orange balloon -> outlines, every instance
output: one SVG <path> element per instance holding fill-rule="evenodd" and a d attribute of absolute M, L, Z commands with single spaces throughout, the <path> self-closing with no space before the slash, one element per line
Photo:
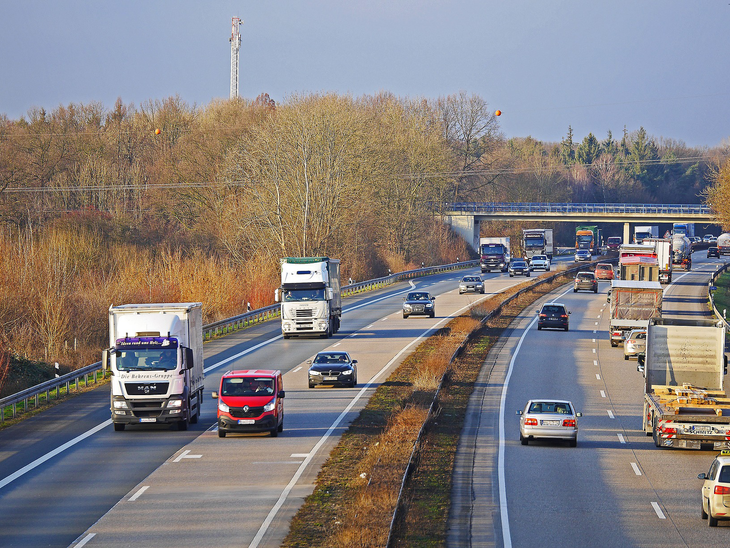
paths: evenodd
<path fill-rule="evenodd" d="M 495 113 L 496 116 L 500 116 L 501 114 L 501 110 L 496 110 Z"/>
<path fill-rule="evenodd" d="M 157 135 L 161 134 L 161 128 L 160 130 L 159 128 L 155 130 L 155 134 Z"/>

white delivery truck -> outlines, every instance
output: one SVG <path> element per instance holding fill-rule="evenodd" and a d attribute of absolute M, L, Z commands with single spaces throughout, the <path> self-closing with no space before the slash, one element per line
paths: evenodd
<path fill-rule="evenodd" d="M 526 259 L 530 259 L 535 255 L 547 255 L 551 262 L 554 254 L 553 237 L 553 229 L 523 229 L 523 247 Z"/>
<path fill-rule="evenodd" d="M 643 242 L 644 245 L 654 245 L 658 264 L 658 279 L 660 283 L 671 283 L 672 276 L 673 254 L 673 243 L 671 239 L 646 238 Z"/>
<path fill-rule="evenodd" d="M 493 270 L 499 270 L 502 272 L 507 272 L 511 258 L 510 243 L 510 237 L 486 237 L 480 239 L 480 267 L 482 273 L 489 272 Z"/>
<path fill-rule="evenodd" d="M 725 393 L 724 380 L 727 370 L 727 360 L 724 353 L 725 337 L 725 322 L 711 320 L 663 319 L 651 319 L 647 332 L 645 357 L 638 367 L 645 377 L 643 429 L 646 434 L 653 436 L 656 447 L 674 447 L 692 449 L 701 449 L 703 445 L 713 450 L 730 449 L 730 401 Z"/>
<path fill-rule="evenodd" d="M 636 226 L 634 230 L 634 244 L 641 244 L 645 238 L 659 238 L 659 229 L 657 225 L 645 225 L 643 226 Z"/>
<path fill-rule="evenodd" d="M 622 343 L 627 333 L 633 329 L 646 328 L 650 319 L 661 317 L 663 290 L 659 281 L 654 281 L 612 280 L 610 292 L 610 318 L 609 329 L 611 346 L 615 347 Z"/>
<path fill-rule="evenodd" d="M 317 335 L 327 338 L 339 330 L 342 310 L 341 304 L 340 261 L 326 257 L 290 257 L 281 259 L 281 287 L 275 291 L 275 301 L 281 303 L 281 311 L 282 333 L 284 338 L 300 335 Z"/>
<path fill-rule="evenodd" d="M 157 304 L 131 304 L 109 307 L 110 348 L 102 352 L 102 366 L 111 369 L 111 413 L 115 431 L 121 431 L 129 424 L 160 423 L 176 423 L 179 430 L 187 430 L 189 423 L 197 423 L 203 396 L 204 376 L 202 322 L 202 303 L 161 303 Z"/>

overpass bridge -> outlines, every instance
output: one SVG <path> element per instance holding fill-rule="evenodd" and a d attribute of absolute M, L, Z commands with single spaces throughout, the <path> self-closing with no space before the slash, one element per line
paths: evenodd
<path fill-rule="evenodd" d="M 480 226 L 481 221 L 514 221 L 600 223 L 623 223 L 623 242 L 630 242 L 630 225 L 684 222 L 711 224 L 716 224 L 716 219 L 708 206 L 699 204 L 636 204 L 602 203 L 470 203 L 445 203 L 444 220 L 477 251 L 479 246 Z"/>

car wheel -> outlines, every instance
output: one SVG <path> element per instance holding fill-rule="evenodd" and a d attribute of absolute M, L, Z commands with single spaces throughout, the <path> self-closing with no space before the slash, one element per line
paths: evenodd
<path fill-rule="evenodd" d="M 569 327 L 567 325 L 564 329 L 565 331 L 569 331 Z"/>
<path fill-rule="evenodd" d="M 574 291 L 575 294 L 577 292 L 577 288 L 574 288 L 573 292 Z"/>
<path fill-rule="evenodd" d="M 711 514 L 711 508 L 708 507 L 709 512 L 708 513 L 708 523 L 709 527 L 717 527 L 718 523 L 718 519 L 713 517 Z"/>
<path fill-rule="evenodd" d="M 408 317 L 408 315 L 404 313 L 403 314 L 403 319 L 407 319 Z"/>
<path fill-rule="evenodd" d="M 708 514 L 705 512 L 704 505 L 705 504 L 701 503 L 701 519 L 706 519 L 708 518 Z"/>
<path fill-rule="evenodd" d="M 218 437 L 221 438 L 225 438 L 226 436 L 226 431 L 220 428 L 218 430 Z"/>
<path fill-rule="evenodd" d="M 569 446 L 574 448 L 577 447 L 577 439 L 571 439 L 573 440 L 569 440 Z"/>
<path fill-rule="evenodd" d="M 430 313 L 430 318 L 434 318 L 435 316 L 435 312 L 431 312 L 433 313 Z"/>
<path fill-rule="evenodd" d="M 629 356 L 625 354 L 624 357 L 625 361 L 628 361 L 629 360 Z"/>
<path fill-rule="evenodd" d="M 520 441 L 522 445 L 528 445 L 528 438 L 524 437 L 520 434 Z"/>
<path fill-rule="evenodd" d="M 542 329 L 542 325 L 541 327 L 538 323 L 537 329 L 540 330 Z"/>
<path fill-rule="evenodd" d="M 282 421 L 279 425 L 277 429 L 279 433 L 283 432 L 284 427 L 283 418 Z"/>
<path fill-rule="evenodd" d="M 271 429 L 270 433 L 271 437 L 278 437 L 279 429 L 278 431 L 278 426 L 277 426 L 272 429 Z"/>
<path fill-rule="evenodd" d="M 530 273 L 528 271 L 525 275 L 526 277 L 530 277 Z"/>
<path fill-rule="evenodd" d="M 513 274 L 511 273 L 508 275 L 511 277 L 513 277 Z"/>
<path fill-rule="evenodd" d="M 597 288 L 594 288 L 594 293 L 597 293 Z"/>
<path fill-rule="evenodd" d="M 618 345 L 613 341 L 611 341 L 611 347 L 615 347 Z"/>
<path fill-rule="evenodd" d="M 285 334 L 283 334 L 283 339 L 289 339 L 290 337 L 289 335 Z"/>
<path fill-rule="evenodd" d="M 315 387 L 314 383 L 309 382 L 308 385 L 309 388 L 311 389 Z"/>
<path fill-rule="evenodd" d="M 117 431 L 124 431 L 125 428 L 125 424 L 121 423 L 114 423 L 114 430 Z"/>

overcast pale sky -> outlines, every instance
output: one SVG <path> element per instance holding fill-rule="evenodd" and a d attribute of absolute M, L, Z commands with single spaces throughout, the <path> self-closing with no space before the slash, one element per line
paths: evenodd
<path fill-rule="evenodd" d="M 178 95 L 186 102 L 200 106 L 229 95 L 231 17 L 241 17 L 240 94 L 253 99 L 264 91 L 278 102 L 295 93 L 336 91 L 357 96 L 387 91 L 399 96 L 435 98 L 462 90 L 482 96 L 495 109 L 501 109 L 500 127 L 507 138 L 531 136 L 544 141 L 561 141 L 571 124 L 576 141 L 592 132 L 601 140 L 610 129 L 615 137 L 643 126 L 653 136 L 681 140 L 692 146 L 715 146 L 730 139 L 730 10 L 729 0 L 364 0 L 356 2 L 339 0 L 198 1 L 186 0 L 0 0 L 0 111 L 15 121 L 37 106 L 51 111 L 60 105 L 98 101 L 111 110 L 118 96 L 128 105 Z"/>

